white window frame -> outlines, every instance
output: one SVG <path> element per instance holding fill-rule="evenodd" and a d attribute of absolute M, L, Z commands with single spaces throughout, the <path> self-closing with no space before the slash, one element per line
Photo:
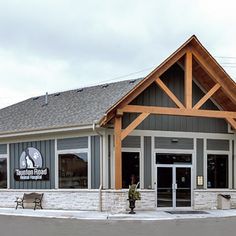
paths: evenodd
<path fill-rule="evenodd" d="M 232 189 L 232 156 L 230 155 L 230 151 L 215 151 L 207 150 L 206 153 L 206 157 L 203 159 L 205 159 L 204 164 L 205 168 L 204 169 L 204 185 L 205 189 L 214 191 L 215 190 L 227 190 Z M 226 188 L 208 188 L 207 184 L 208 178 L 208 171 L 207 173 L 208 167 L 208 155 L 223 155 L 228 156 L 228 187 Z"/>
<path fill-rule="evenodd" d="M 9 155 L 7 154 L 0 154 L 0 158 L 2 159 L 6 159 L 7 163 L 7 187 L 5 188 L 0 188 L 1 189 L 9 189 L 9 182 L 10 178 L 8 177 L 10 177 L 9 168 Z"/>
<path fill-rule="evenodd" d="M 144 161 L 142 157 L 142 153 L 140 148 L 122 148 L 121 153 L 122 154 L 123 152 L 134 153 L 139 153 L 139 184 L 138 188 L 140 189 L 143 188 L 144 181 L 143 180 L 143 161 Z M 125 189 L 127 189 L 126 187 Z"/>
<path fill-rule="evenodd" d="M 61 150 L 57 150 L 56 153 L 56 170 L 55 172 L 56 176 L 55 181 L 55 185 L 56 189 L 61 190 L 72 190 L 69 188 L 59 188 L 59 155 L 62 154 L 72 154 L 87 153 L 88 161 L 87 171 L 88 175 L 87 177 L 88 179 L 88 187 L 86 188 L 79 188 L 76 190 L 91 189 L 91 156 L 89 151 L 90 149 L 90 140 L 89 143 L 88 148 L 75 149 Z M 55 145 L 56 147 L 57 149 L 57 145 Z"/>

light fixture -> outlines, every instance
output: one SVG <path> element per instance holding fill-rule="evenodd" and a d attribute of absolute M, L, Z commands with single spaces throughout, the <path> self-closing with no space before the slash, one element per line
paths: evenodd
<path fill-rule="evenodd" d="M 197 185 L 199 186 L 203 186 L 203 176 L 197 176 Z"/>
<path fill-rule="evenodd" d="M 177 138 L 173 138 L 172 140 L 171 138 L 171 142 L 176 143 L 179 141 Z"/>

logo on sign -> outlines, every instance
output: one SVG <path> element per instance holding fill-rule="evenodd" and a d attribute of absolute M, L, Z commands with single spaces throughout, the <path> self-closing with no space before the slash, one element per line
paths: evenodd
<path fill-rule="evenodd" d="M 49 172 L 48 168 L 42 168 L 43 164 L 43 159 L 41 154 L 37 149 L 32 147 L 27 147 L 22 153 L 20 157 L 20 167 L 19 169 L 15 169 L 15 175 L 14 173 L 15 180 L 48 180 L 49 178 Z"/>

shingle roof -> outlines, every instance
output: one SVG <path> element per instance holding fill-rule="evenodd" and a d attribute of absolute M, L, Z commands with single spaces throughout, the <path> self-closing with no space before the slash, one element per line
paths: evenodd
<path fill-rule="evenodd" d="M 48 95 L 48 104 L 45 106 L 45 95 L 37 98 L 31 98 L 24 101 L 2 109 L 0 111 L 0 133 L 4 133 L 21 132 L 29 130 L 36 130 L 56 128 L 76 126 L 90 125 L 96 120 L 100 120 L 104 115 L 108 109 L 112 106 L 126 94 L 143 79 L 137 79 L 135 80 L 131 80 L 116 82 L 108 84 L 89 87 L 58 93 Z"/>

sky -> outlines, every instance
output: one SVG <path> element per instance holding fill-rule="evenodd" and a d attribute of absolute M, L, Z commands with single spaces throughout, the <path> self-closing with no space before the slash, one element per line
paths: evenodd
<path fill-rule="evenodd" d="M 234 0 L 217 1 L 213 0 L 128 0 L 0 0 L 0 109 L 28 98 L 50 93 L 121 80 L 133 79 L 146 76 L 166 58 L 190 37 L 195 34 L 202 43 L 236 82 L 236 4 Z"/>

